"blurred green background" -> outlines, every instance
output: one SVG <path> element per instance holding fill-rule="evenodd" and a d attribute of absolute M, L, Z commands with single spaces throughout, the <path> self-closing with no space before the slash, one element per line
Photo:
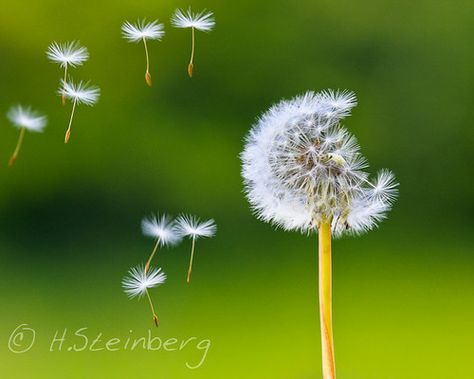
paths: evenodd
<path fill-rule="evenodd" d="M 334 326 L 338 377 L 348 379 L 473 378 L 474 330 L 473 148 L 474 54 L 472 47 L 474 3 L 470 1 L 346 1 L 193 1 L 193 8 L 214 10 L 217 26 L 210 34 L 197 33 L 194 79 L 186 76 L 191 31 L 171 28 L 168 20 L 175 8 L 191 5 L 183 1 L 3 1 L 0 16 L 0 110 L 3 115 L 14 103 L 30 104 L 50 116 L 45 134 L 27 134 L 15 168 L 6 166 L 19 134 L 3 116 L 0 123 L 0 234 L 0 376 L 4 378 L 218 378 L 301 379 L 321 377 L 317 295 L 317 238 L 277 230 L 253 218 L 243 194 L 238 154 L 242 150 L 243 138 L 258 115 L 274 102 L 311 90 L 346 88 L 357 92 L 359 105 L 345 124 L 358 138 L 373 172 L 384 167 L 394 170 L 400 182 L 400 196 L 390 216 L 377 230 L 357 238 L 345 238 L 334 242 Z M 128 301 L 119 284 L 130 266 L 145 261 L 154 243 L 140 234 L 140 218 L 156 211 L 178 214 L 183 211 L 215 219 L 219 229 L 215 239 L 198 241 L 192 285 L 185 282 L 190 242 L 159 252 L 158 261 L 168 275 L 167 283 L 152 292 L 162 324 L 158 330 L 153 329 L 147 302 Z M 62 107 L 56 92 L 61 71 L 46 59 L 45 49 L 51 41 L 79 40 L 90 49 L 90 61 L 72 72 L 75 79 L 89 79 L 103 89 L 96 107 L 78 106 L 69 145 L 62 144 L 71 106 Z M 147 336 L 148 330 L 164 339 L 211 339 L 211 346 L 202 367 L 190 371 L 185 363 L 196 364 L 204 353 L 191 344 L 181 351 L 48 351 L 55 331 L 83 329 L 92 340 L 101 332 L 104 339 Z M 162 42 L 149 43 L 154 87 L 145 87 L 143 46 L 128 43 L 120 37 L 121 22 L 141 18 L 164 20 L 167 34 Z M 36 342 L 29 352 L 16 355 L 7 348 L 10 334 L 23 322 L 36 330 Z M 83 341 L 71 335 L 64 346 Z"/>

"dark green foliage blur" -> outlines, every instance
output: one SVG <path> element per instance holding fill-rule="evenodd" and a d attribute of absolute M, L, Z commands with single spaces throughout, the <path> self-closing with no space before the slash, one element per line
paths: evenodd
<path fill-rule="evenodd" d="M 113 1 L 5 0 L 1 2 L 0 29 L 0 378 L 195 378 L 300 379 L 321 378 L 317 281 L 317 237 L 284 232 L 254 219 L 241 188 L 239 155 L 247 132 L 260 113 L 275 102 L 310 90 L 345 89 L 355 90 L 360 103 L 344 124 L 357 136 L 373 172 L 385 167 L 394 171 L 400 183 L 400 196 L 388 220 L 367 235 L 334 241 L 334 328 L 338 377 L 345 379 L 434 379 L 474 377 L 472 361 L 474 332 L 473 146 L 474 54 L 472 47 L 474 2 L 461 0 L 263 1 L 193 1 L 193 8 L 214 10 L 217 25 L 212 33 L 197 33 L 194 78 L 188 79 L 186 71 L 190 50 L 190 30 L 173 29 L 168 20 L 175 8 L 190 5 L 183 1 Z M 155 331 L 146 301 L 128 300 L 119 284 L 130 266 L 145 261 L 154 243 L 140 234 L 140 218 L 156 211 L 178 214 L 183 211 L 217 220 L 218 232 L 214 239 L 198 241 L 191 286 L 185 282 L 190 242 L 159 252 L 157 262 L 169 276 L 164 286 L 152 291 L 162 325 Z M 208 338 L 213 342 L 201 367 L 191 371 L 185 362 L 196 363 L 203 354 L 191 346 L 181 351 L 49 351 L 55 331 L 74 331 L 87 326 L 91 338 L 102 332 L 104 339 L 152 334 L 165 338 Z M 103 93 L 96 107 L 78 106 L 69 145 L 62 143 L 72 104 L 62 105 L 56 93 L 62 70 L 46 59 L 45 49 L 51 41 L 79 40 L 90 50 L 90 60 L 70 74 L 100 86 Z M 149 43 L 153 88 L 144 85 L 145 59 L 143 45 L 126 43 L 121 37 L 121 22 L 145 17 L 166 22 L 164 41 Z M 19 135 L 4 116 L 10 106 L 19 103 L 32 106 L 50 117 L 44 134 L 28 133 L 14 169 L 6 167 Z M 11 332 L 23 322 L 36 330 L 36 344 L 25 354 L 14 354 L 8 347 Z"/>

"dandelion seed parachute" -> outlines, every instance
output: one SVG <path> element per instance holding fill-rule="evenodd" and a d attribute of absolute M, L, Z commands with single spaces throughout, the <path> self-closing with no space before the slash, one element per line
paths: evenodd
<path fill-rule="evenodd" d="M 151 22 L 147 22 L 144 20 L 139 20 L 134 24 L 127 21 L 122 26 L 122 32 L 123 38 L 127 39 L 130 42 L 139 42 L 143 41 L 145 50 L 146 58 L 146 67 L 145 80 L 148 86 L 152 85 L 151 75 L 149 69 L 150 64 L 149 55 L 147 44 L 146 40 L 161 40 L 165 33 L 164 29 L 164 25 L 156 20 Z"/>
<path fill-rule="evenodd" d="M 68 128 L 66 132 L 64 142 L 68 143 L 70 136 L 72 123 L 75 111 L 76 105 L 80 104 L 84 104 L 89 106 L 93 106 L 98 100 L 100 95 L 100 89 L 95 86 L 90 86 L 89 83 L 83 82 L 81 81 L 77 83 L 70 81 L 61 80 L 61 86 L 58 91 L 58 94 L 71 101 L 72 101 L 73 105 L 69 122 Z"/>
<path fill-rule="evenodd" d="M 150 22 L 146 22 L 146 20 L 139 20 L 135 23 L 131 23 L 127 21 L 122 25 L 122 32 L 123 38 L 127 39 L 130 42 L 140 42 L 144 39 L 155 40 L 161 40 L 165 33 L 164 29 L 164 25 L 156 20 Z"/>
<path fill-rule="evenodd" d="M 36 132 L 42 132 L 47 124 L 47 117 L 31 109 L 31 107 L 26 107 L 19 105 L 10 108 L 7 114 L 7 118 L 11 121 L 14 126 L 19 129 L 25 128 L 29 131 Z"/>
<path fill-rule="evenodd" d="M 176 223 L 176 227 L 177 233 L 183 237 L 198 238 L 205 237 L 209 238 L 214 236 L 216 232 L 217 228 L 213 219 L 211 219 L 201 222 L 197 217 L 190 215 L 182 215 L 177 218 Z"/>
<path fill-rule="evenodd" d="M 89 59 L 89 53 L 86 47 L 80 46 L 79 42 L 75 41 L 71 42 L 63 43 L 52 42 L 48 48 L 46 53 L 48 58 L 55 63 L 59 64 L 61 68 L 66 68 L 68 66 L 75 67 L 82 64 Z"/>
<path fill-rule="evenodd" d="M 352 108 L 357 104 L 355 95 L 351 92 L 326 90 L 318 93 L 308 92 L 291 100 L 285 100 L 275 105 L 262 115 L 247 137 L 244 151 L 241 155 L 242 163 L 242 174 L 248 199 L 258 218 L 276 225 L 286 230 L 314 231 L 322 221 L 331 221 L 332 232 L 335 236 L 363 233 L 373 228 L 385 217 L 397 195 L 397 184 L 392 173 L 387 170 L 382 170 L 374 181 L 370 180 L 368 174 L 363 170 L 367 168 L 366 159 L 361 155 L 359 146 L 354 136 L 341 126 L 341 121 L 350 114 Z"/>
<path fill-rule="evenodd" d="M 161 268 L 153 268 L 150 270 L 145 270 L 144 266 L 138 266 L 129 270 L 128 275 L 123 279 L 122 284 L 125 293 L 131 298 L 137 297 L 140 298 L 146 295 L 150 306 L 155 326 L 159 327 L 159 320 L 154 307 L 152 300 L 148 291 L 150 289 L 158 286 L 164 283 L 166 279 L 166 275 L 161 270 Z"/>
<path fill-rule="evenodd" d="M 213 13 L 205 11 L 197 12 L 192 12 L 191 8 L 189 8 L 185 11 L 181 10 L 182 9 L 177 9 L 171 19 L 171 23 L 178 28 L 194 28 L 200 31 L 207 32 L 211 31 L 215 25 L 215 21 L 213 17 Z"/>
<path fill-rule="evenodd" d="M 165 214 L 161 215 L 153 215 L 149 217 L 143 219 L 141 223 L 142 232 L 146 236 L 154 238 L 158 240 L 162 246 L 170 245 L 171 246 L 176 244 L 180 242 L 181 238 L 176 229 L 174 223 L 168 215 Z"/>
<path fill-rule="evenodd" d="M 144 267 L 145 273 L 149 270 L 153 258 L 158 250 L 159 246 L 174 245 L 181 241 L 181 236 L 177 231 L 174 223 L 167 215 L 163 214 L 161 217 L 158 215 L 149 217 L 142 220 L 141 226 L 143 234 L 156 239 L 156 242 L 152 251 Z"/>
<path fill-rule="evenodd" d="M 196 239 L 204 237 L 209 238 L 214 236 L 216 232 L 217 228 L 213 219 L 201 222 L 197 217 L 189 215 L 180 215 L 176 221 L 176 226 L 175 228 L 178 234 L 183 237 L 187 237 L 191 238 L 192 242 L 191 252 L 189 266 L 187 276 L 187 283 L 190 283 L 191 280 Z"/>
<path fill-rule="evenodd" d="M 162 272 L 161 268 L 151 268 L 146 274 L 144 271 L 144 266 L 138 266 L 130 269 L 127 276 L 123 279 L 122 284 L 125 293 L 131 298 L 137 297 L 141 297 L 145 295 L 148 289 L 156 287 L 165 282 L 166 278 L 166 274 Z"/>
<path fill-rule="evenodd" d="M 60 89 L 58 90 L 58 94 L 65 94 L 66 98 L 78 104 L 84 104 L 89 106 L 93 106 L 98 100 L 100 95 L 100 90 L 98 87 L 89 85 L 89 82 L 85 82 L 81 81 L 75 84 L 73 81 L 68 81 L 62 80 Z"/>
<path fill-rule="evenodd" d="M 14 151 L 9 161 L 9 167 L 13 166 L 15 163 L 23 142 L 24 136 L 26 130 L 33 132 L 42 132 L 47 124 L 47 117 L 40 114 L 33 110 L 29 107 L 25 107 L 18 105 L 10 108 L 7 114 L 7 117 L 11 122 L 14 126 L 20 130 L 20 134 Z"/>
<path fill-rule="evenodd" d="M 195 43 L 195 30 L 206 32 L 211 31 L 215 25 L 215 21 L 213 17 L 213 13 L 205 11 L 197 12 L 192 12 L 191 8 L 188 8 L 188 10 L 184 11 L 180 9 L 177 9 L 171 19 L 172 25 L 177 28 L 192 28 L 192 42 L 191 55 L 190 60 L 188 66 L 188 72 L 189 78 L 193 76 L 194 61 Z"/>

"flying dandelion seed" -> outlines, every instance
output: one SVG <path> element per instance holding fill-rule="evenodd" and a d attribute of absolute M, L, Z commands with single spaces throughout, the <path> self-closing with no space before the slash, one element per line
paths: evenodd
<path fill-rule="evenodd" d="M 142 220 L 141 225 L 142 231 L 145 236 L 151 237 L 156 239 L 156 242 L 147 262 L 144 268 L 146 274 L 148 272 L 151 262 L 157 251 L 160 246 L 172 246 L 177 244 L 181 241 L 181 237 L 177 232 L 173 222 L 171 220 L 167 215 L 163 214 L 161 217 L 158 215 L 145 218 Z"/>
<path fill-rule="evenodd" d="M 302 96 L 278 103 L 262 115 L 247 137 L 245 148 L 241 156 L 243 164 L 242 171 L 248 199 L 257 217 L 263 221 L 270 222 L 286 230 L 298 230 L 306 233 L 319 232 L 319 285 L 320 319 L 324 379 L 335 379 L 335 367 L 332 322 L 332 285 L 331 236 L 339 237 L 345 234 L 359 234 L 374 228 L 387 214 L 396 198 L 398 184 L 390 171 L 383 169 L 375 180 L 370 180 L 365 170 L 367 164 L 354 137 L 340 125 L 341 120 L 348 116 L 356 103 L 355 95 L 349 91 L 337 92 L 329 90 L 318 93 L 309 92 Z"/>
<path fill-rule="evenodd" d="M 47 117 L 39 114 L 35 111 L 34 111 L 29 107 L 24 107 L 20 105 L 16 105 L 18 106 L 11 107 L 7 114 L 7 117 L 15 127 L 19 129 L 20 131 L 19 137 L 14 151 L 9 161 L 9 165 L 10 167 L 14 165 L 22 145 L 26 129 L 27 130 L 33 132 L 42 132 L 47 124 Z"/>
<path fill-rule="evenodd" d="M 149 61 L 149 54 L 147 44 L 147 40 L 161 40 L 165 33 L 164 30 L 164 25 L 156 20 L 148 23 L 144 20 L 139 20 L 134 24 L 126 22 L 122 25 L 122 32 L 123 38 L 127 39 L 129 42 L 136 43 L 143 41 L 144 46 L 145 50 L 146 60 L 146 67 L 145 80 L 148 86 L 152 85 L 151 75 L 149 71 L 150 66 Z"/>
<path fill-rule="evenodd" d="M 215 21 L 213 17 L 213 13 L 211 12 L 202 11 L 198 13 L 193 13 L 190 8 L 186 11 L 179 9 L 177 9 L 171 19 L 172 25 L 177 28 L 191 28 L 192 36 L 192 41 L 191 54 L 190 61 L 188 65 L 188 73 L 189 77 L 193 76 L 193 65 L 195 49 L 195 30 L 204 32 L 208 32 L 212 30 L 215 25 Z"/>
<path fill-rule="evenodd" d="M 83 64 L 89 57 L 89 53 L 86 47 L 82 47 L 76 40 L 72 42 L 62 43 L 62 44 L 55 42 L 51 43 L 46 52 L 48 58 L 53 62 L 60 65 L 60 67 L 64 69 L 64 73 L 63 80 L 66 81 L 67 80 L 68 70 L 69 67 L 76 67 Z M 62 101 L 63 106 L 66 102 L 66 98 L 63 93 L 61 97 Z"/>
<path fill-rule="evenodd" d="M 192 241 L 190 260 L 187 276 L 187 281 L 189 284 L 191 280 L 193 263 L 195 248 L 195 243 L 198 238 L 209 238 L 214 236 L 216 232 L 217 228 L 213 219 L 202 222 L 195 216 L 185 215 L 180 215 L 176 221 L 176 229 L 180 236 L 185 237 L 189 237 Z"/>
<path fill-rule="evenodd" d="M 100 95 L 100 88 L 93 86 L 89 86 L 89 83 L 80 82 L 76 84 L 70 81 L 61 80 L 61 86 L 58 91 L 58 94 L 70 100 L 73 104 L 72 110 L 67 131 L 66 131 L 64 143 L 68 143 L 70 136 L 72 123 L 75 111 L 76 105 L 80 104 L 84 104 L 89 106 L 93 106 L 97 102 Z"/>
<path fill-rule="evenodd" d="M 130 269 L 127 276 L 123 279 L 122 284 L 125 293 L 131 298 L 139 297 L 140 298 L 146 295 L 152 312 L 154 322 L 157 328 L 159 325 L 159 321 L 151 298 L 148 290 L 156 287 L 164 283 L 166 279 L 166 275 L 161 270 L 161 268 L 152 268 L 146 273 L 143 266 L 138 266 Z"/>

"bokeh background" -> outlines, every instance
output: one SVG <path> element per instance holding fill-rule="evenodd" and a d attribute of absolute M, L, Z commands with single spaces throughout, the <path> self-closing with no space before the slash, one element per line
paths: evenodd
<path fill-rule="evenodd" d="M 0 16 L 0 113 L 17 103 L 29 104 L 50 116 L 45 134 L 27 134 L 16 167 L 6 167 L 18 135 L 3 115 L 0 122 L 0 229 L 0 376 L 6 378 L 215 378 L 304 379 L 321 377 L 317 295 L 317 237 L 284 232 L 254 219 L 242 191 L 239 157 L 245 135 L 258 115 L 276 101 L 310 90 L 348 88 L 358 93 L 359 105 L 345 124 L 358 137 L 373 172 L 384 167 L 394 170 L 400 182 L 400 197 L 391 214 L 378 230 L 357 238 L 345 238 L 334 242 L 334 323 L 338 377 L 348 379 L 474 378 L 474 351 L 473 126 L 474 76 L 472 47 L 474 2 L 458 0 L 382 1 L 192 1 L 113 1 L 3 0 Z M 140 218 L 156 211 L 178 214 L 183 211 L 215 219 L 220 230 L 214 239 L 198 241 L 192 285 L 185 282 L 190 242 L 159 252 L 158 261 L 169 276 L 166 284 L 152 292 L 163 325 L 157 330 L 153 328 L 147 303 L 127 300 L 119 284 L 130 266 L 145 261 L 154 243 L 140 234 Z M 196 363 L 203 354 L 192 346 L 179 352 L 150 351 L 88 352 L 48 351 L 55 332 L 67 329 L 72 333 L 83 326 L 91 340 L 100 332 L 105 339 L 152 334 L 164 338 L 208 338 L 213 342 L 203 365 L 192 371 L 184 363 Z M 78 106 L 69 145 L 62 144 L 71 106 L 62 106 L 56 92 L 62 71 L 46 59 L 45 50 L 51 41 L 79 40 L 90 49 L 90 61 L 72 72 L 75 79 L 89 79 L 103 89 L 96 107 Z M 185 73 L 190 50 L 190 31 L 171 28 L 169 18 L 176 7 L 214 10 L 218 26 L 210 34 L 197 34 L 195 76 L 191 81 Z M 144 48 L 121 39 L 121 22 L 140 18 L 164 20 L 167 34 L 162 42 L 150 42 L 152 89 L 144 84 Z M 9 334 L 23 322 L 36 330 L 36 343 L 28 353 L 14 354 L 8 349 Z M 72 336 L 65 346 L 83 341 Z"/>

